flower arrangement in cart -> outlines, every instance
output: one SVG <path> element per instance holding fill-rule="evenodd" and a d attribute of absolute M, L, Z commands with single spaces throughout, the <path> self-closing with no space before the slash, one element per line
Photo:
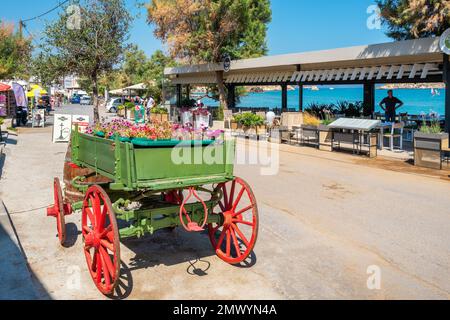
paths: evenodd
<path fill-rule="evenodd" d="M 178 124 L 172 124 L 168 122 L 162 122 L 155 120 L 145 124 L 136 124 L 127 120 L 121 119 L 115 119 L 110 122 L 101 122 L 97 123 L 92 127 L 87 128 L 86 133 L 89 134 L 109 139 L 115 139 L 117 135 L 122 142 L 153 141 L 203 141 L 208 140 L 213 141 L 217 140 L 221 137 L 223 137 L 224 131 L 220 130 L 210 130 L 206 127 L 202 126 L 201 128 L 196 130 L 190 125 L 183 126 Z"/>

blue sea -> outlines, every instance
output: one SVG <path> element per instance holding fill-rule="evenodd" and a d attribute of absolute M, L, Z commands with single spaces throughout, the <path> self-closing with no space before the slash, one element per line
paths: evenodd
<path fill-rule="evenodd" d="M 445 107 L 445 89 L 436 89 L 441 95 L 432 95 L 431 89 L 394 89 L 394 95 L 404 102 L 404 106 L 398 112 L 406 112 L 411 115 L 419 115 L 422 113 L 436 112 L 443 116 Z M 344 101 L 354 102 L 363 100 L 363 91 L 362 86 L 345 86 L 338 87 L 320 86 L 318 91 L 314 91 L 310 89 L 304 89 L 304 108 L 307 108 L 310 103 L 324 103 L 329 104 Z M 267 91 L 262 93 L 251 93 L 240 98 L 240 102 L 236 106 L 240 108 L 253 107 L 257 108 L 262 107 L 268 107 L 272 109 L 281 107 L 281 91 Z M 288 108 L 298 110 L 298 101 L 299 99 L 298 90 L 288 91 Z M 387 96 L 387 90 L 381 89 L 376 89 L 376 111 L 381 113 L 382 109 L 378 106 L 381 100 Z M 203 101 L 206 106 L 218 106 L 217 102 L 213 100 L 205 98 Z"/>

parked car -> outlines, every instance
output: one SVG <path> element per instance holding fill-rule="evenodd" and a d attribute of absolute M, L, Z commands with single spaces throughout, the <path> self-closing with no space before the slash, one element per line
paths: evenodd
<path fill-rule="evenodd" d="M 125 103 L 129 102 L 131 101 L 127 99 L 117 98 L 111 98 L 113 99 L 109 100 L 105 107 L 107 112 L 113 113 L 117 113 L 118 109 L 119 106 Z"/>
<path fill-rule="evenodd" d="M 80 104 L 81 98 L 81 96 L 77 94 L 74 94 L 70 100 L 71 103 L 74 104 Z"/>
<path fill-rule="evenodd" d="M 84 96 L 81 96 L 80 100 L 80 104 L 83 105 L 90 105 L 91 103 L 91 97 L 87 95 L 82 95 Z"/>

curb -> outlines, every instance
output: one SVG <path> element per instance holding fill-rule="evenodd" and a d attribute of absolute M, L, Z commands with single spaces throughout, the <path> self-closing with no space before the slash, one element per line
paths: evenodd
<path fill-rule="evenodd" d="M 32 280 L 32 276 L 28 267 L 27 260 L 14 226 L 10 216 L 3 202 L 0 199 L 0 284 L 0 300 L 30 300 L 39 299 Z"/>

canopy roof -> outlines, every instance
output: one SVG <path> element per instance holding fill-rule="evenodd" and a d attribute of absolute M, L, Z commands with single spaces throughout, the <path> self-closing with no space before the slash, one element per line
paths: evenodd
<path fill-rule="evenodd" d="M 9 84 L 1 83 L 0 81 L 0 91 L 7 91 L 11 90 L 11 86 L 7 85 Z"/>
<path fill-rule="evenodd" d="M 32 87 L 31 85 L 31 90 L 27 93 L 27 97 L 32 98 L 30 97 L 35 97 L 35 93 L 38 92 L 40 96 L 45 95 L 49 94 L 48 93 L 47 91 L 38 85 L 33 85 Z"/>
<path fill-rule="evenodd" d="M 124 90 L 146 90 L 147 88 L 147 87 L 144 83 L 141 83 L 137 84 L 124 88 Z"/>
<path fill-rule="evenodd" d="M 230 71 L 224 73 L 224 79 L 226 83 L 233 84 L 295 83 L 314 83 L 362 81 L 374 81 L 383 82 L 387 80 L 419 80 L 426 81 L 442 79 L 442 67 L 444 56 L 439 46 L 439 38 L 423 38 L 419 39 L 379 44 L 293 54 L 280 55 L 232 61 Z M 216 83 L 215 72 L 224 70 L 223 64 L 200 64 L 165 69 L 165 76 L 169 78 L 173 84 L 211 84 Z"/>

